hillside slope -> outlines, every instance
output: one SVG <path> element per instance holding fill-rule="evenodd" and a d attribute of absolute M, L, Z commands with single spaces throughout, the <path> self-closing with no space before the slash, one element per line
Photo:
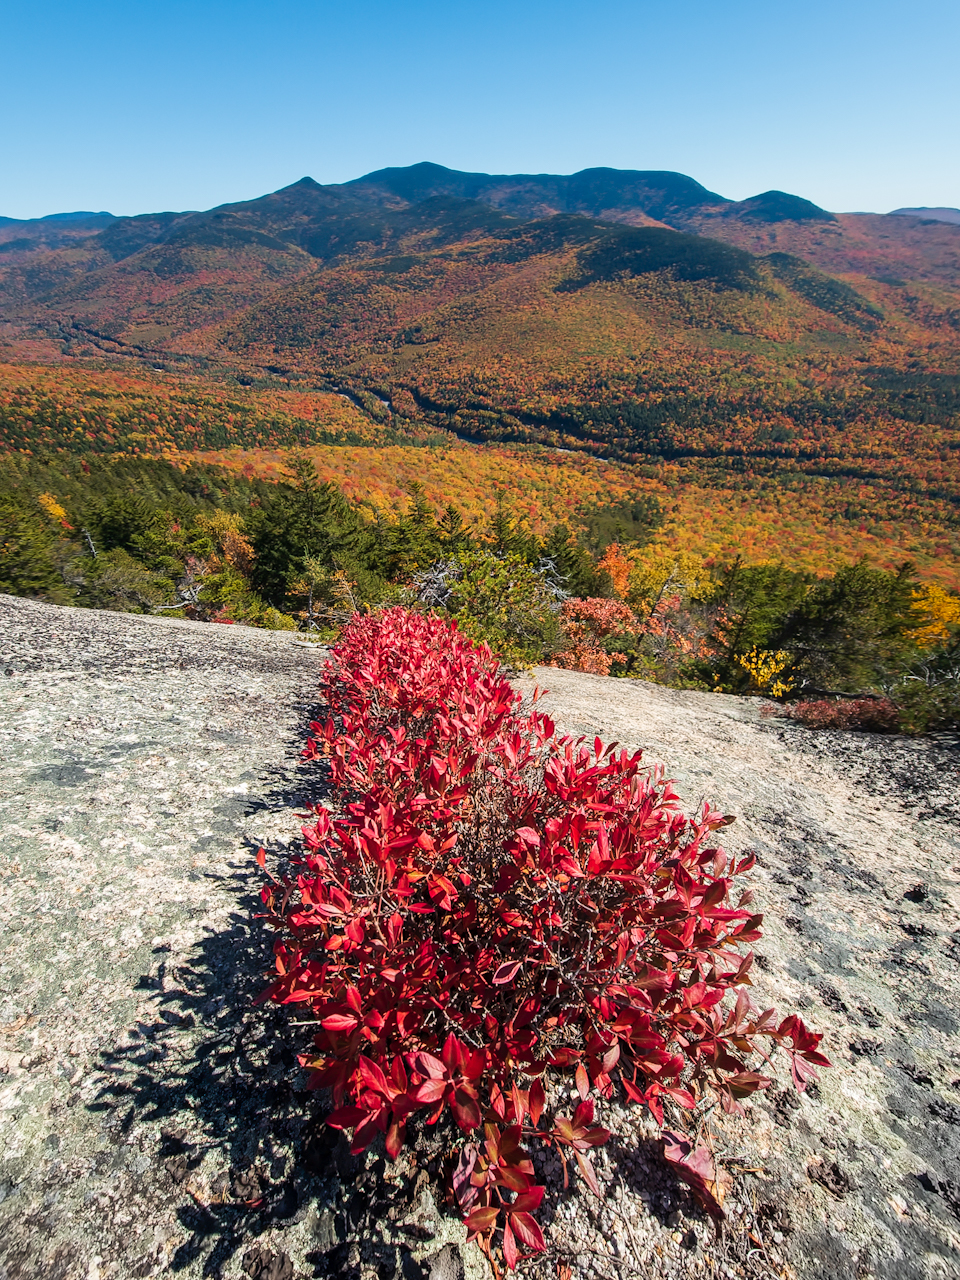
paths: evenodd
<path fill-rule="evenodd" d="M 169 308 L 170 294 L 213 283 L 206 314 L 214 320 L 269 290 L 270 280 L 308 270 L 311 260 L 325 262 L 394 249 L 402 243 L 450 243 L 470 231 L 561 214 L 642 226 L 667 226 L 741 244 L 755 251 L 777 247 L 810 253 L 823 243 L 834 248 L 827 270 L 856 271 L 858 261 L 873 254 L 895 272 L 909 264 L 906 278 L 924 278 L 926 256 L 950 258 L 949 225 L 924 219 L 831 214 L 801 197 L 771 190 L 738 203 L 711 192 L 684 174 L 591 168 L 570 176 L 469 174 L 425 163 L 401 169 L 382 170 L 344 184 L 324 186 L 306 178 L 270 195 L 201 212 L 149 214 L 130 218 L 90 215 L 0 224 L 0 302 L 11 317 L 68 313 L 106 324 L 108 333 L 140 316 L 149 302 Z M 170 325 L 176 332 L 203 324 L 203 292 L 183 316 L 174 309 Z M 218 275 L 232 266 L 235 279 L 247 281 L 248 292 L 218 290 Z M 150 299 L 150 288 L 160 287 L 162 297 Z M 118 305 L 104 306 L 112 291 Z M 949 268 L 957 284 L 957 262 Z M 139 290 L 130 283 L 142 276 Z"/>
<path fill-rule="evenodd" d="M 952 317 L 960 314 L 960 291 L 912 292 L 906 297 L 863 276 L 854 285 L 782 250 L 759 256 L 708 238 L 657 228 L 615 228 L 580 216 L 557 215 L 434 250 L 325 266 L 194 344 L 187 338 L 180 345 L 254 371 L 265 367 L 377 394 L 403 419 L 422 419 L 469 440 L 524 442 L 590 452 L 644 466 L 680 465 L 688 481 L 724 487 L 748 474 L 769 477 L 785 489 L 817 479 L 848 482 L 851 515 L 865 498 L 869 526 L 922 505 L 952 544 L 960 500 L 960 336 Z"/>
<path fill-rule="evenodd" d="M 923 567 L 960 563 L 960 226 L 917 217 L 828 213 L 798 196 L 771 191 L 736 203 L 677 173 L 590 169 L 571 176 L 468 174 L 426 164 L 380 171 L 336 187 L 306 179 L 267 196 L 202 212 L 31 224 L 23 236 L 0 226 L 0 299 L 7 356 L 67 363 L 78 356 L 136 370 L 159 363 L 168 378 L 202 376 L 351 399 L 367 421 L 347 427 L 352 439 L 396 443 L 441 437 L 579 451 L 642 469 L 641 476 L 756 510 L 758 491 L 787 497 L 805 524 L 812 509 L 884 544 L 887 564 L 918 549 Z M 307 426 L 240 435 L 216 425 L 163 438 L 147 417 L 136 448 L 276 448 L 342 438 L 323 424 L 341 418 L 329 398 L 321 414 L 306 413 Z M 29 386 L 3 406 L 6 447 L 35 448 L 50 418 L 30 414 L 40 394 Z M 83 428 L 93 448 L 122 447 L 93 423 Z M 47 445 L 77 448 L 84 433 L 58 443 L 55 430 Z M 90 370 L 92 399 L 106 366 Z M 780 551 L 788 559 L 794 548 L 788 533 Z"/>

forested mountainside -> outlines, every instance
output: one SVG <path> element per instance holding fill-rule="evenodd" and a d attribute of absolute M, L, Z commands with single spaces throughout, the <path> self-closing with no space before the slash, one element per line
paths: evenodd
<path fill-rule="evenodd" d="M 733 202 L 676 173 L 588 170 L 571 176 L 466 174 L 423 163 L 327 187 L 308 178 L 267 196 L 210 210 L 123 218 L 91 213 L 0 225 L 0 442 L 23 459 L 160 456 L 181 465 L 219 463 L 246 477 L 279 478 L 293 446 L 307 451 L 318 475 L 373 511 L 400 519 L 413 481 L 438 511 L 451 504 L 481 523 L 503 502 L 539 537 L 561 521 L 582 529 L 594 505 L 657 501 L 662 545 L 714 563 L 776 561 L 823 574 L 862 555 L 891 572 L 909 558 L 924 578 L 960 583 L 960 226 L 914 215 L 833 214 L 798 196 L 774 191 Z"/>

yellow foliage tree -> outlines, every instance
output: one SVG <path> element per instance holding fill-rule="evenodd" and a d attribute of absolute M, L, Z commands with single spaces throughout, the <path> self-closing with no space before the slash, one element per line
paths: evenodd
<path fill-rule="evenodd" d="M 220 556 L 224 562 L 241 573 L 247 574 L 252 567 L 255 557 L 254 548 L 242 532 L 243 522 L 239 515 L 218 509 L 210 515 L 202 514 L 197 519 L 197 526 L 215 541 Z"/>
<path fill-rule="evenodd" d="M 691 553 L 662 546 L 653 545 L 648 547 L 631 549 L 627 554 L 629 573 L 626 597 L 629 603 L 641 613 L 654 613 L 662 599 L 677 595 L 684 599 L 699 601 L 707 599 L 715 585 L 701 558 Z"/>
<path fill-rule="evenodd" d="M 918 612 L 924 616 L 924 622 L 908 634 L 920 649 L 931 649 L 948 642 L 954 629 L 960 626 L 960 598 L 951 594 L 937 583 L 923 583 L 912 593 Z"/>
<path fill-rule="evenodd" d="M 38 503 L 49 516 L 63 524 L 67 525 L 67 513 L 65 509 L 58 501 L 54 495 L 47 493 L 38 494 Z"/>
<path fill-rule="evenodd" d="M 792 659 L 790 652 L 779 650 L 763 650 L 755 648 L 748 653 L 737 657 L 737 662 L 750 676 L 754 684 L 759 691 L 776 698 L 782 697 L 794 687 L 791 679 L 781 680 L 780 676 L 791 665 Z"/>

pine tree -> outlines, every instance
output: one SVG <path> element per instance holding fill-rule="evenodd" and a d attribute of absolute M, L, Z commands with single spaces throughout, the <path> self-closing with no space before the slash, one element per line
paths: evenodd
<path fill-rule="evenodd" d="M 555 526 L 540 545 L 540 558 L 551 562 L 570 595 L 584 598 L 598 596 L 604 593 L 603 575 L 598 572 L 589 553 L 578 544 L 568 526 L 562 523 Z"/>
<path fill-rule="evenodd" d="M 443 553 L 448 556 L 468 547 L 473 542 L 461 511 L 452 503 L 447 505 L 437 521 L 437 536 Z"/>
<path fill-rule="evenodd" d="M 291 587 L 302 576 L 307 558 L 313 558 L 333 571 L 369 573 L 374 559 L 375 541 L 370 528 L 336 485 L 320 482 L 313 463 L 303 455 L 295 454 L 289 460 L 287 474 L 290 483 L 284 484 L 250 516 L 251 538 L 256 556 L 252 577 L 254 586 L 277 608 L 281 608 Z"/>
<path fill-rule="evenodd" d="M 67 603 L 68 596 L 56 567 L 53 535 L 45 528 L 42 516 L 24 509 L 12 501 L 0 502 L 0 592 Z"/>

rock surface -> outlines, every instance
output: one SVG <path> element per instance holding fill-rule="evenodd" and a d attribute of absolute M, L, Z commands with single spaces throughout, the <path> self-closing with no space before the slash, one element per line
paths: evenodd
<path fill-rule="evenodd" d="M 647 762 L 663 761 L 688 813 L 705 799 L 738 820 L 723 831 L 723 846 L 733 853 L 757 852 L 758 862 L 750 877 L 766 920 L 753 996 L 761 1006 L 800 1011 L 809 1026 L 826 1033 L 824 1047 L 834 1065 L 803 1098 L 780 1086 L 750 1107 L 750 1124 L 724 1125 L 727 1152 L 759 1172 L 736 1179 L 735 1201 L 776 1206 L 782 1246 L 772 1250 L 801 1276 L 918 1278 L 960 1275 L 960 751 L 956 742 L 806 730 L 792 722 L 764 717 L 762 701 L 674 690 L 563 671 L 539 670 L 536 677 L 550 691 L 543 704 L 566 732 L 642 748 Z"/>
<path fill-rule="evenodd" d="M 298 758 L 311 711 L 320 653 L 288 634 L 63 609 L 0 596 L 0 707 L 5 749 L 0 774 L 0 1144 L 0 1280 L 113 1280 L 161 1274 L 287 1280 L 326 1275 L 479 1280 L 487 1268 L 432 1189 L 443 1138 L 427 1134 L 392 1167 L 375 1148 L 358 1160 L 319 1123 L 320 1099 L 305 1092 L 296 1059 L 296 1015 L 252 1004 L 272 957 L 255 915 L 260 874 L 252 859 L 260 844 L 279 856 L 299 832 L 298 807 L 319 796 L 317 773 Z M 756 998 L 804 1013 L 836 1064 L 802 1101 L 782 1085 L 752 1105 L 748 1123 L 719 1125 L 720 1152 L 733 1178 L 722 1242 L 659 1160 L 653 1129 L 638 1113 L 609 1106 L 600 1118 L 618 1132 L 597 1163 L 606 1198 L 561 1189 L 559 1168 L 543 1159 L 548 1254 L 522 1268 L 530 1276 L 728 1276 L 906 1280 L 960 1276 L 960 755 L 955 744 L 809 731 L 761 716 L 759 703 L 564 672 L 537 672 L 563 730 L 617 739 L 665 762 L 689 811 L 704 797 L 739 818 L 725 833 L 727 847 L 760 855 L 751 877 L 767 919 Z"/>

